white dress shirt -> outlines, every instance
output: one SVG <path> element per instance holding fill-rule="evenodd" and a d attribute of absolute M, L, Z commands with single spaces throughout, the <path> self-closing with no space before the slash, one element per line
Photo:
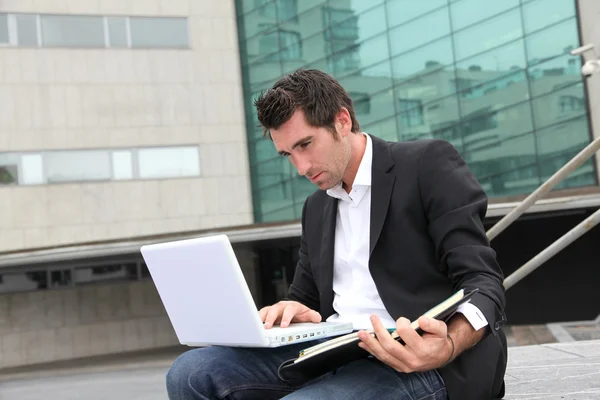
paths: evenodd
<path fill-rule="evenodd" d="M 329 317 L 326 321 L 352 321 L 354 329 L 373 329 L 369 316 L 373 314 L 378 315 L 386 328 L 395 328 L 396 324 L 394 320 L 385 308 L 369 271 L 370 212 L 371 208 L 371 175 L 373 152 L 371 139 L 367 134 L 363 133 L 367 141 L 365 151 L 360 164 L 350 193 L 346 192 L 341 183 L 326 192 L 330 196 L 338 199 L 338 209 L 336 218 L 333 285 L 334 296 L 333 307 L 336 313 Z M 488 325 L 487 321 L 479 309 L 469 302 L 460 306 L 457 312 L 462 312 L 476 330 Z"/>

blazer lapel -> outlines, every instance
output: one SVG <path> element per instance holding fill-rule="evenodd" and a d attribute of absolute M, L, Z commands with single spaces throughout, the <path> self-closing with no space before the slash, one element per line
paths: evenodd
<path fill-rule="evenodd" d="M 381 233 L 386 217 L 396 176 L 388 173 L 394 164 L 388 144 L 384 141 L 376 137 L 371 136 L 373 147 L 372 182 L 371 185 L 371 209 L 370 232 L 370 251 L 369 255 L 371 255 Z"/>
<path fill-rule="evenodd" d="M 323 209 L 323 226 L 321 249 L 320 260 L 321 282 L 323 293 L 323 300 L 321 304 L 333 304 L 333 270 L 335 239 L 335 234 L 338 200 L 327 195 Z"/>

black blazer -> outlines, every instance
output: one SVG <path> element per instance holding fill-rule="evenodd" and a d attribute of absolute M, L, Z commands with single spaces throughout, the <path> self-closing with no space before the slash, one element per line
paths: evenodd
<path fill-rule="evenodd" d="M 411 321 L 461 288 L 480 288 L 471 301 L 482 311 L 489 323 L 486 335 L 478 344 L 463 353 L 447 366 L 439 371 L 445 382 L 450 399 L 477 400 L 503 397 L 507 356 L 506 337 L 501 329 L 506 320 L 503 275 L 485 233 L 482 221 L 487 211 L 487 196 L 455 148 L 446 141 L 430 140 L 406 142 L 386 142 L 371 135 L 373 146 L 369 269 L 384 305 L 394 319 L 404 316 Z M 298 301 L 320 312 L 324 320 L 333 314 L 333 262 L 337 201 L 324 191 L 318 191 L 307 198 L 303 209 L 300 257 L 287 298 Z"/>

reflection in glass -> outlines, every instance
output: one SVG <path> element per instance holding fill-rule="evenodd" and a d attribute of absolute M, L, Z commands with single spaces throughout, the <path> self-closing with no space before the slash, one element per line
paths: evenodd
<path fill-rule="evenodd" d="M 452 25 L 454 30 L 457 31 L 468 26 L 491 17 L 496 16 L 506 11 L 519 5 L 519 0 L 486 1 L 476 0 L 462 0 L 451 3 L 450 7 L 452 19 Z M 486 21 L 481 25 L 485 25 Z"/>
<path fill-rule="evenodd" d="M 242 61 L 246 101 L 249 105 L 256 93 L 269 87 L 282 75 L 300 68 L 316 68 L 332 74 L 350 94 L 362 130 L 388 140 L 442 139 L 451 142 L 463 155 L 490 196 L 525 195 L 538 187 L 545 169 L 541 160 L 539 133 L 568 123 L 577 136 L 576 143 L 589 143 L 589 128 L 581 124 L 586 114 L 586 99 L 581 87 L 580 60 L 567 54 L 568 50 L 579 45 L 573 1 L 547 0 L 489 2 L 477 0 L 381 0 L 366 2 L 340 0 L 296 2 L 289 7 L 300 7 L 294 16 L 289 13 L 283 19 L 279 0 L 256 0 L 256 2 L 237 2 L 240 24 L 240 47 L 248 57 Z M 247 112 L 249 148 L 256 222 L 299 218 L 304 198 L 316 189 L 307 179 L 297 176 L 287 160 L 277 157 L 271 143 L 257 141 L 262 135 L 253 110 Z M 561 149 L 570 149 L 571 145 L 550 134 L 547 142 L 556 147 L 556 159 L 560 159 Z M 591 184 L 594 176 L 586 174 L 569 182 L 574 186 Z"/>
<path fill-rule="evenodd" d="M 586 115 L 581 115 L 539 130 L 537 133 L 539 154 L 541 169 L 542 179 L 546 180 L 578 153 L 589 143 L 589 132 L 588 119 Z M 593 163 L 593 158 L 571 173 L 557 188 L 563 188 L 576 187 L 595 184 L 596 176 Z"/>
<path fill-rule="evenodd" d="M 132 158 L 132 152 L 129 150 L 125 150 L 123 151 L 112 151 L 112 162 L 113 178 L 116 180 L 133 179 Z"/>
<path fill-rule="evenodd" d="M 0 153 L 0 185 L 19 184 L 19 156 L 14 154 L 6 153 Z"/>
<path fill-rule="evenodd" d="M 522 27 L 520 9 L 516 9 L 489 20 L 482 24 L 475 25 L 454 34 L 455 43 L 456 59 L 461 60 L 474 55 L 494 48 L 503 44 L 517 39 L 522 36 Z"/>
<path fill-rule="evenodd" d="M 147 148 L 138 150 L 138 166 L 140 178 L 151 179 L 173 177 L 183 177 L 196 176 L 200 175 L 199 155 L 197 147 L 173 147 L 169 148 Z"/>
<path fill-rule="evenodd" d="M 54 270 L 50 271 L 50 288 L 54 288 L 67 287 L 71 286 L 73 282 L 70 269 L 61 269 L 59 270 Z"/>
<path fill-rule="evenodd" d="M 392 66 L 394 78 L 399 79 L 405 79 L 416 74 L 427 74 L 433 71 L 444 67 L 453 63 L 454 59 L 453 55 L 452 42 L 450 36 L 418 48 L 414 50 L 400 55 L 392 59 Z"/>
<path fill-rule="evenodd" d="M 42 42 L 45 47 L 105 47 L 104 28 L 102 17 L 92 16 L 69 16 L 47 15 L 40 15 L 42 30 Z"/>
<path fill-rule="evenodd" d="M 44 155 L 44 163 L 48 183 L 73 182 L 107 180 L 111 179 L 112 173 L 110 166 L 110 155 L 108 151 L 104 150 L 91 150 L 87 151 L 55 151 L 49 152 Z"/>
<path fill-rule="evenodd" d="M 187 18 L 179 18 L 175 17 L 167 18 L 130 17 L 131 45 L 134 48 L 189 48 Z"/>
<path fill-rule="evenodd" d="M 403 0 L 388 0 L 386 4 L 388 24 L 390 28 L 391 28 L 419 17 L 425 14 L 429 14 L 433 11 L 441 7 L 447 7 L 447 0 L 429 0 L 425 1 Z"/>
<path fill-rule="evenodd" d="M 582 83 L 578 83 L 536 98 L 532 100 L 535 122 L 537 129 L 562 121 L 568 120 L 586 113 L 586 104 L 584 91 Z"/>
<path fill-rule="evenodd" d="M 0 44 L 8 44 L 9 42 L 8 20 L 8 18 L 7 14 L 1 14 L 0 12 Z"/>
<path fill-rule="evenodd" d="M 30 291 L 43 289 L 47 289 L 48 285 L 47 273 L 44 269 L 39 271 L 17 272 L 4 273 L 0 274 L 0 293 Z"/>
<path fill-rule="evenodd" d="M 128 47 L 127 30 L 127 19 L 124 17 L 107 17 L 107 22 L 109 38 L 109 46 L 112 48 L 123 48 Z"/>
<path fill-rule="evenodd" d="M 546 27 L 570 17 L 575 16 L 575 1 L 555 0 L 535 0 L 522 5 L 523 17 L 526 34 Z"/>
<path fill-rule="evenodd" d="M 41 184 L 45 182 L 43 169 L 42 158 L 41 154 L 25 154 L 21 156 L 22 169 L 22 173 L 21 184 Z"/>
<path fill-rule="evenodd" d="M 576 20 L 574 18 L 532 34 L 526 38 L 527 54 L 528 62 L 530 66 L 553 58 L 568 54 L 570 50 L 579 46 L 577 26 Z"/>
<path fill-rule="evenodd" d="M 450 26 L 447 8 L 443 8 L 400 26 L 389 30 L 391 50 L 391 56 L 396 55 L 413 49 L 450 34 Z"/>
<path fill-rule="evenodd" d="M 564 55 L 536 65 L 528 69 L 528 74 L 532 97 L 538 97 L 544 94 L 566 87 L 581 83 L 581 72 L 580 74 L 581 63 L 580 58 L 569 55 Z"/>
<path fill-rule="evenodd" d="M 115 264 L 84 267 L 78 267 L 74 269 L 74 280 L 75 284 L 87 284 L 119 280 L 137 280 L 137 263 L 128 263 L 126 264 Z"/>
<path fill-rule="evenodd" d="M 38 46 L 37 19 L 37 15 L 21 14 L 16 14 L 17 34 L 17 44 L 20 46 Z"/>

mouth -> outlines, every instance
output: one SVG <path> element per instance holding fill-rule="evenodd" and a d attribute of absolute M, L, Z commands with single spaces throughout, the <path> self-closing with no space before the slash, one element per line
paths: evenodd
<path fill-rule="evenodd" d="M 316 182 L 318 179 L 322 174 L 322 172 L 321 172 L 317 174 L 310 178 L 310 179 L 312 182 Z"/>

